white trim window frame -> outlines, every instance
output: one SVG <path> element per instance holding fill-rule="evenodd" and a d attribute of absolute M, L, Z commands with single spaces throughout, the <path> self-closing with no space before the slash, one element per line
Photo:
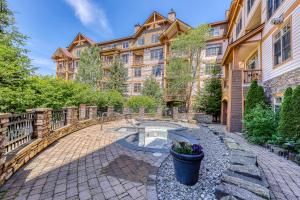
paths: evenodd
<path fill-rule="evenodd" d="M 129 42 L 128 41 L 124 41 L 122 44 L 123 49 L 128 49 L 129 47 Z"/>
<path fill-rule="evenodd" d="M 277 33 L 276 33 L 274 37 L 273 47 L 274 55 L 273 53 L 274 64 L 275 66 L 282 63 L 290 58 L 292 53 L 291 44 L 291 27 L 290 23 L 288 23 Z"/>
<path fill-rule="evenodd" d="M 280 6 L 284 0 L 267 0 L 267 17 L 269 20 Z"/>

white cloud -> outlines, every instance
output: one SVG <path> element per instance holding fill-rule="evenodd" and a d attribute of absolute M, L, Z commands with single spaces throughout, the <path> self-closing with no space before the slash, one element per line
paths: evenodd
<path fill-rule="evenodd" d="M 112 32 L 110 27 L 105 13 L 103 9 L 91 2 L 91 0 L 65 0 L 74 10 L 76 15 L 83 24 L 89 28 L 90 28 L 95 31 L 97 31 L 105 35 L 111 34 Z"/>
<path fill-rule="evenodd" d="M 56 66 L 56 65 L 51 59 L 40 57 L 32 57 L 32 64 L 33 66 L 38 68 L 38 73 L 45 75 L 46 74 L 55 74 Z"/>

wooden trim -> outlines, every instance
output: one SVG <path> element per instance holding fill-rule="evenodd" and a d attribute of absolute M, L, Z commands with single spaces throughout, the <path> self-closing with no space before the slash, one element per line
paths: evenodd
<path fill-rule="evenodd" d="M 293 5 L 289 7 L 289 9 L 285 12 L 283 13 L 284 17 L 285 18 L 289 16 L 290 17 L 292 17 L 288 15 L 292 14 L 292 13 L 300 4 L 300 0 L 296 0 Z M 273 32 L 277 29 L 278 29 L 278 26 L 274 25 L 266 34 L 265 33 L 262 40 L 263 42 L 267 39 L 268 39 L 269 36 L 272 35 Z M 266 23 L 270 23 L 268 22 L 270 21 L 266 22 Z M 270 17 L 269 21 L 271 19 Z"/>
<path fill-rule="evenodd" d="M 224 65 L 227 59 L 227 58 L 230 54 L 230 53 L 234 47 L 238 46 L 239 45 L 245 41 L 249 39 L 259 33 L 262 32 L 262 31 L 264 27 L 264 23 L 262 24 L 258 27 L 249 32 L 243 36 L 239 38 L 239 39 L 228 45 L 222 60 L 221 65 Z"/>
<path fill-rule="evenodd" d="M 272 34 L 272 63 L 273 67 L 271 68 L 276 69 L 289 62 L 292 60 L 293 60 L 293 46 L 292 39 L 293 41 L 292 30 L 293 32 L 292 23 L 292 16 L 290 16 L 284 23 L 280 25 L 276 31 Z M 279 33 L 287 24 L 290 24 L 290 32 L 291 48 L 291 54 L 290 58 L 289 58 L 286 60 L 276 65 L 275 66 L 274 60 L 275 62 L 274 57 L 274 39 L 275 35 Z"/>

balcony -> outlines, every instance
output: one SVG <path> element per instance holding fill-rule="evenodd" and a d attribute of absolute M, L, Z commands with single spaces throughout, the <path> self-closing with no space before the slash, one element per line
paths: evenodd
<path fill-rule="evenodd" d="M 255 70 L 244 70 L 243 74 L 244 80 L 243 79 L 244 84 L 248 84 L 255 80 L 257 81 L 261 81 L 262 79 L 262 70 L 258 69 L 260 70 L 253 69 Z"/>

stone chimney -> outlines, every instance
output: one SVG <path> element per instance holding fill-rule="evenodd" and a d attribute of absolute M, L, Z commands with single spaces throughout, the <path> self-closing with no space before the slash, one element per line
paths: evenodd
<path fill-rule="evenodd" d="M 141 25 L 139 23 L 134 26 L 135 28 L 135 33 L 140 29 Z"/>
<path fill-rule="evenodd" d="M 176 19 L 176 13 L 172 8 L 168 14 L 168 19 L 172 21 L 175 21 Z"/>

